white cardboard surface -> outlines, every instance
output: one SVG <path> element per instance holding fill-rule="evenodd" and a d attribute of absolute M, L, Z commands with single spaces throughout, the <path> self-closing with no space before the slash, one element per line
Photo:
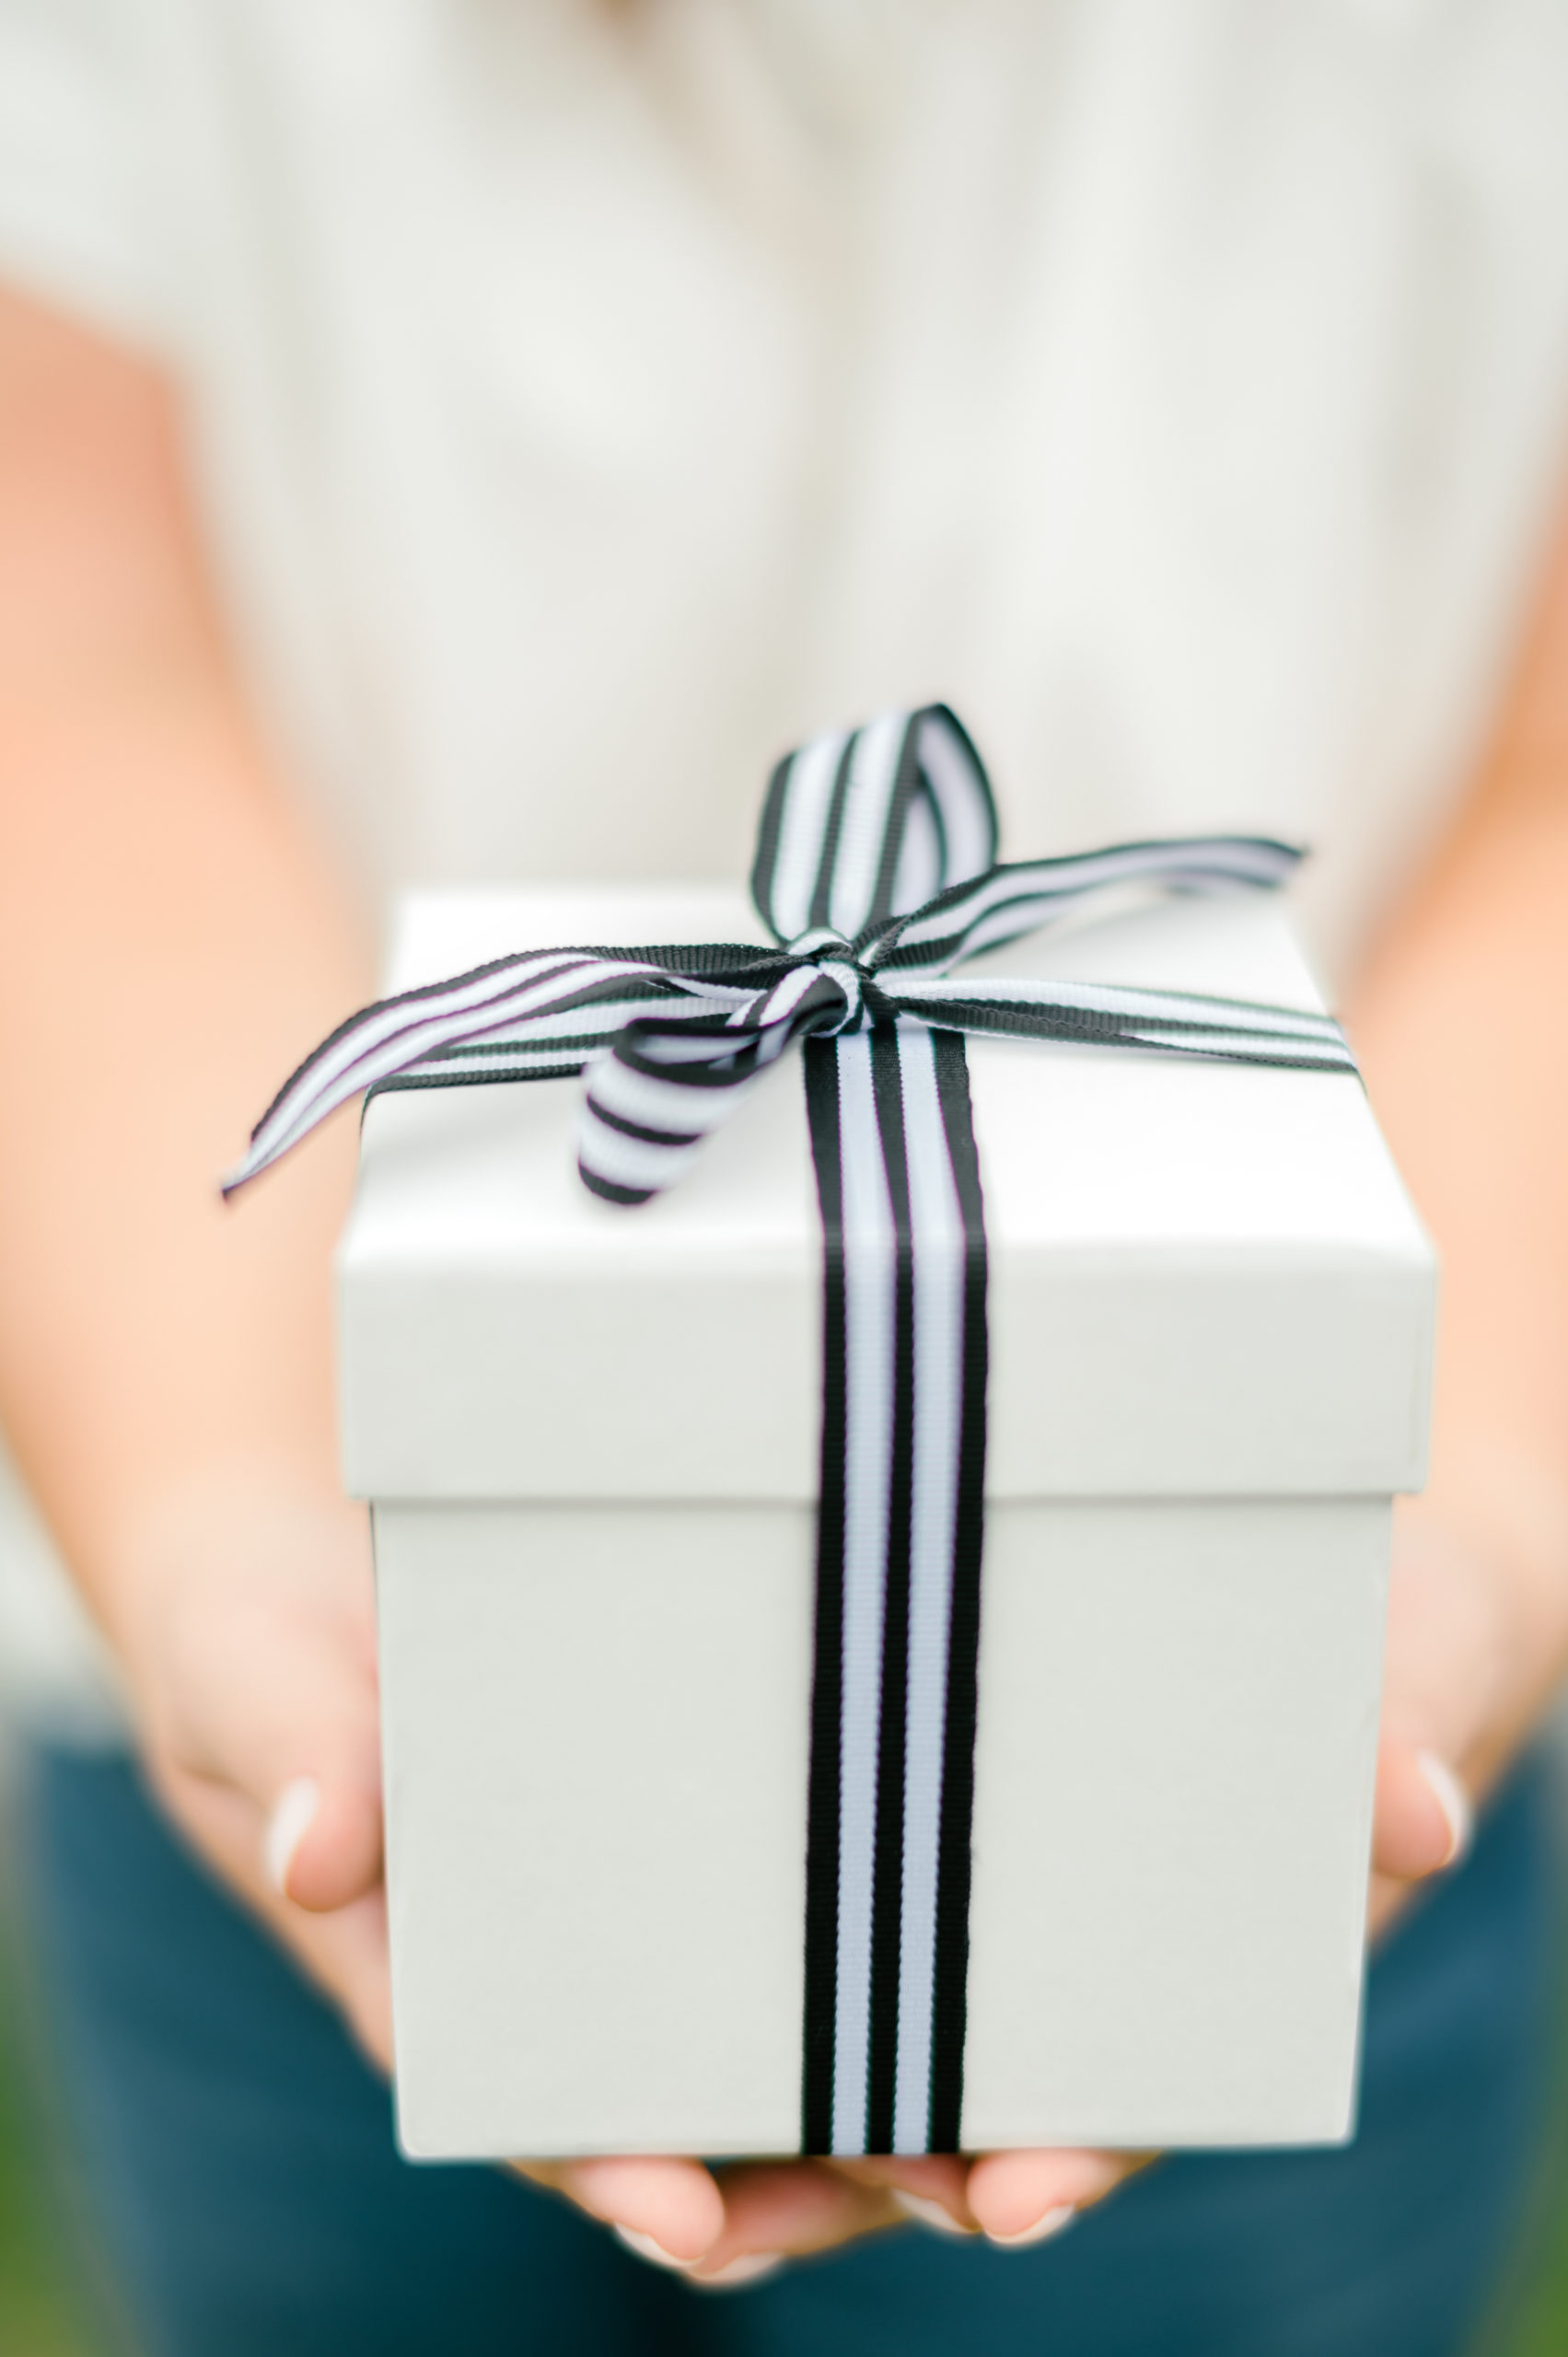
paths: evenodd
<path fill-rule="evenodd" d="M 992 1494 L 1368 1493 L 1420 1486 L 1434 1291 L 1431 1256 L 1354 1080 L 975 1039 L 969 1051 L 992 1252 Z M 789 1064 L 772 1075 L 668 1196 L 632 1213 L 593 1200 L 575 1175 L 575 1082 L 385 1096 L 366 1115 L 359 1194 L 341 1257 L 345 1464 L 351 1489 L 365 1496 L 812 1499 L 817 1486 L 820 1243 L 799 1074 Z M 390 981 L 403 987 L 517 947 L 560 941 L 756 937 L 757 924 L 739 892 L 668 888 L 607 893 L 428 894 L 406 904 Z M 1318 1004 L 1278 905 L 1238 900 L 1170 905 L 1071 936 L 997 951 L 976 970 L 1053 971 Z"/>
<path fill-rule="evenodd" d="M 421 1504 L 377 1511 L 401 2137 L 415 2157 L 503 2156 L 621 2150 L 784 2154 L 798 2147 L 813 1527 L 808 1507 Z M 964 2140 L 972 2148 L 1078 2141 L 1128 2146 L 1336 2141 L 1351 2126 L 1387 1542 L 1385 1504 L 1318 1500 L 1003 1504 L 989 1518 L 982 1613 Z"/>

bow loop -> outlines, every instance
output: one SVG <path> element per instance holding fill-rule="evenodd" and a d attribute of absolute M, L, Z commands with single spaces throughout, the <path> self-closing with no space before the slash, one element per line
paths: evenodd
<path fill-rule="evenodd" d="M 1139 843 L 1016 865 L 998 865 L 995 804 L 977 751 L 952 712 L 938 703 L 818 738 L 777 765 L 769 787 L 751 884 L 756 906 L 780 946 L 706 944 L 523 952 L 377 1003 L 348 1019 L 292 1074 L 253 1132 L 248 1155 L 225 1182 L 226 1194 L 249 1182 L 352 1097 L 395 1089 L 588 1074 L 581 1134 L 580 1171 L 591 1190 L 620 1203 L 641 1202 L 679 1177 L 699 1145 L 796 1039 L 856 1034 L 913 1017 L 932 1028 L 1354 1073 L 1343 1035 L 1330 1016 L 1187 994 L 1033 981 L 945 981 L 959 961 L 1132 890 L 1176 893 L 1273 888 L 1287 879 L 1301 854 L 1264 838 L 1212 837 Z"/>
<path fill-rule="evenodd" d="M 779 761 L 769 783 L 751 879 L 753 902 L 779 942 L 792 944 L 811 929 L 831 928 L 851 943 L 894 915 L 913 911 L 950 887 L 970 881 L 993 866 L 998 848 L 997 817 L 989 780 L 969 735 L 947 706 L 935 703 L 912 713 L 889 713 L 859 727 L 823 734 Z"/>

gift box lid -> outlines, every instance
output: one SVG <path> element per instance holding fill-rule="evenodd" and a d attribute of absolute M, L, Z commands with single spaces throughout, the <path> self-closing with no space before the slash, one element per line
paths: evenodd
<path fill-rule="evenodd" d="M 1091 1049 L 971 1038 L 968 1052 L 991 1255 L 988 1490 L 995 1497 L 1383 1493 L 1419 1487 L 1423 1476 L 1434 1297 L 1434 1260 L 1355 1078 Z M 366 1108 L 356 1200 L 339 1255 L 345 1477 L 354 1494 L 384 1499 L 813 1500 L 818 1488 L 822 1244 L 797 1058 L 767 1077 L 668 1194 L 633 1211 L 595 1199 L 575 1173 L 576 1080 L 386 1093 Z M 387 984 L 399 991 L 517 949 L 558 944 L 765 939 L 741 889 L 670 886 L 422 893 L 402 902 Z M 964 969 L 1185 989 L 1317 1008 L 1323 1004 L 1277 899 L 1180 901 L 1013 945 Z"/>

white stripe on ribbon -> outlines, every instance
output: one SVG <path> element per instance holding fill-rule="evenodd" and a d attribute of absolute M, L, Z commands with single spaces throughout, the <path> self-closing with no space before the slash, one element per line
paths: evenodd
<path fill-rule="evenodd" d="M 893 2149 L 900 2154 L 920 2154 L 929 2147 L 937 1889 L 962 1392 L 965 1245 L 962 1217 L 937 1091 L 932 1033 L 918 1023 L 900 1023 L 899 1033 L 914 1276 L 914 1434 L 898 2027 Z"/>
<path fill-rule="evenodd" d="M 859 729 L 855 740 L 834 861 L 828 919 L 847 939 L 858 932 L 873 904 L 886 840 L 889 809 L 903 748 L 911 723 L 906 713 L 891 713 L 878 717 Z"/>
<path fill-rule="evenodd" d="M 918 909 L 940 889 L 944 870 L 942 843 L 929 790 L 915 793 L 906 813 L 904 831 L 895 872 L 891 907 L 896 914 Z"/>
<path fill-rule="evenodd" d="M 963 1005 L 1028 1005 L 1062 1008 L 1135 1020 L 1171 1023 L 1197 1036 L 1220 1032 L 1272 1037 L 1318 1044 L 1339 1041 L 1343 1037 L 1335 1019 L 1315 1010 L 1218 1000 L 1192 993 L 1040 977 L 907 980 L 878 975 L 879 985 L 901 1005 L 917 1014 L 924 1004 L 946 1000 L 957 1013 Z"/>
<path fill-rule="evenodd" d="M 866 2150 L 869 2084 L 873 1906 L 887 1552 L 893 1415 L 895 1233 L 875 1104 L 869 1037 L 861 1034 L 842 1040 L 839 1054 L 847 1378 L 837 1989 L 832 2120 L 833 2151 L 852 2155 Z"/>
<path fill-rule="evenodd" d="M 791 939 L 807 927 L 836 778 L 849 732 L 839 729 L 814 739 L 793 756 L 770 897 L 776 929 L 783 939 Z"/>
<path fill-rule="evenodd" d="M 1056 906 L 1071 906 L 1076 912 L 1093 896 L 1135 884 L 1213 891 L 1228 886 L 1267 889 L 1286 880 L 1299 855 L 1286 846 L 1254 838 L 1217 837 L 1113 846 L 1102 851 L 1000 867 L 981 876 L 944 907 L 915 915 L 899 935 L 900 950 L 947 944 L 961 935 L 967 954 L 1047 923 Z M 1012 908 L 1016 919 L 1012 929 L 1000 921 L 1003 910 Z M 998 921 L 981 934 L 976 928 L 995 911 Z M 949 958 L 958 954 L 950 945 L 944 953 Z"/>
<path fill-rule="evenodd" d="M 996 831 L 989 790 L 977 792 L 975 755 L 942 712 L 927 710 L 919 719 L 919 761 L 939 815 L 946 856 L 944 881 L 950 886 L 985 873 L 996 856 Z"/>
<path fill-rule="evenodd" d="M 608 1184 L 643 1196 L 663 1190 L 681 1177 L 699 1149 L 698 1144 L 673 1144 L 632 1137 L 599 1120 L 591 1100 L 585 1100 L 580 1112 L 579 1155 L 581 1164 Z"/>
<path fill-rule="evenodd" d="M 606 1055 L 594 1064 L 590 1076 L 590 1092 L 595 1108 L 642 1126 L 659 1129 L 682 1144 L 719 1124 L 718 1103 L 732 1092 L 708 1086 L 690 1086 L 674 1075 L 668 1078 L 633 1068 L 619 1059 Z"/>

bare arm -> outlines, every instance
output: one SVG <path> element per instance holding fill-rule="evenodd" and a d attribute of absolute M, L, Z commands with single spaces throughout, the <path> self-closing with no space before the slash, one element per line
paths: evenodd
<path fill-rule="evenodd" d="M 279 791 L 226 663 L 181 493 L 174 405 L 150 374 L 14 303 L 0 312 L 0 960 L 6 1062 L 0 1173 L 0 1402 L 52 1523 L 112 1631 L 122 1634 L 126 1609 L 111 1574 L 129 1529 L 217 1463 L 268 1459 L 308 1489 L 332 1485 L 327 1257 L 350 1182 L 354 1141 L 344 1128 L 240 1223 L 225 1216 L 212 1181 L 297 1048 L 365 990 L 366 953 L 319 854 Z"/>
<path fill-rule="evenodd" d="M 1441 1253 L 1443 1269 L 1432 1472 L 1427 1494 L 1403 1511 L 1395 1579 L 1385 1729 L 1433 1747 L 1479 1791 L 1492 1782 L 1539 1719 L 1568 1669 L 1568 528 L 1548 569 L 1539 611 L 1477 785 L 1437 855 L 1387 927 L 1352 995 L 1347 1017 L 1380 1120 Z M 1399 1793 L 1385 1776 L 1381 1817 L 1398 1817 Z"/>
<path fill-rule="evenodd" d="M 334 1613 L 358 1664 L 359 1713 L 329 1759 L 334 1804 L 302 1871 L 324 1898 L 364 1886 L 378 1851 L 367 1571 L 360 1519 L 340 1499 L 333 1469 L 328 1262 L 352 1174 L 353 1132 L 341 1126 L 314 1167 L 290 1173 L 243 1225 L 224 1215 L 212 1178 L 300 1044 L 365 991 L 366 954 L 325 862 L 276 784 L 226 662 L 182 490 L 175 404 L 151 370 L 14 298 L 0 303 L 0 1019 L 6 1064 L 0 1103 L 0 1414 L 72 1568 L 123 1663 L 156 1773 L 186 1828 L 268 1907 L 252 1821 L 288 1771 L 280 1726 L 245 1728 L 247 1808 L 203 1729 L 174 1711 L 161 1642 L 175 1590 L 195 1576 L 199 1530 L 214 1520 L 284 1564 L 304 1611 Z M 352 1927 L 308 1926 L 313 1959 L 378 2038 L 385 2001 L 336 1956 Z"/>

